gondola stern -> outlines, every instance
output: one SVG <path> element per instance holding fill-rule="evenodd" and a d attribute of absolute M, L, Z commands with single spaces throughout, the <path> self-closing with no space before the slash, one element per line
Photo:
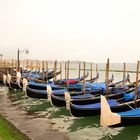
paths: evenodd
<path fill-rule="evenodd" d="M 110 126 L 115 125 L 121 123 L 121 116 L 116 113 L 111 112 L 111 110 L 109 106 L 105 97 L 101 95 L 101 110 L 100 121 L 100 125 L 103 126 Z"/>

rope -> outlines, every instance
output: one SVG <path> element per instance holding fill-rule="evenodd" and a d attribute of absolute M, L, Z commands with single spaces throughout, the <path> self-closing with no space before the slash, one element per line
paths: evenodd
<path fill-rule="evenodd" d="M 125 104 L 133 110 L 135 109 L 128 104 L 129 103 L 123 103 Z"/>

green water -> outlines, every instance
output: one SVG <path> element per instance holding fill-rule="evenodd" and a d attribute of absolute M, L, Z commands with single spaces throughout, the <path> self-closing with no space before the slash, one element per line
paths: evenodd
<path fill-rule="evenodd" d="M 45 99 L 40 99 L 42 100 L 29 98 L 24 95 L 23 95 L 22 91 L 9 91 L 6 87 L 2 86 L 0 86 L 0 95 L 5 94 L 13 101 L 13 104 L 18 105 L 22 108 L 28 111 L 29 114 L 33 114 L 32 113 L 36 114 L 40 117 L 46 118 L 50 119 L 53 125 L 53 129 L 58 131 L 65 132 L 67 133 L 71 140 L 113 140 L 124 140 L 122 139 L 129 140 L 136 140 L 140 139 L 140 125 L 136 125 L 124 127 L 111 128 L 109 127 L 100 127 L 99 122 L 100 116 L 80 117 L 78 118 L 70 116 L 69 112 L 67 111 L 65 107 L 57 108 L 59 107 L 52 107 L 49 102 Z"/>

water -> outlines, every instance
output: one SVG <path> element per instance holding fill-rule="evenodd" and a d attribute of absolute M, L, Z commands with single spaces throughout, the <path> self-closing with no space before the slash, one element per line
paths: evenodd
<path fill-rule="evenodd" d="M 67 133 L 71 140 L 76 140 L 74 139 L 81 140 L 124 140 L 122 139 L 131 140 L 140 140 L 140 125 L 135 125 L 124 127 L 111 128 L 109 127 L 100 127 L 100 116 L 79 117 L 79 118 L 74 117 L 70 116 L 69 112 L 67 111 L 65 107 L 57 108 L 59 107 L 52 107 L 48 101 L 44 100 L 32 99 L 27 97 L 23 95 L 22 91 L 8 91 L 7 88 L 1 85 L 0 88 L 0 95 L 5 94 L 10 97 L 13 101 L 14 104 L 19 105 L 24 109 L 25 109 L 30 113 L 35 112 L 39 113 L 40 118 L 41 117 L 45 117 L 51 120 L 53 127 L 54 130 L 65 132 Z M 122 80 L 122 73 L 118 72 L 113 72 L 115 79 L 115 81 Z M 78 75 L 78 70 L 70 70 L 71 77 L 77 77 Z M 99 81 L 100 81 L 104 80 L 105 74 L 104 70 L 100 72 L 100 77 Z M 135 73 L 130 73 L 131 81 L 135 81 Z M 134 64 L 131 66 L 129 66 L 129 69 L 134 70 L 136 69 L 136 65 Z M 114 66 L 119 69 L 123 69 L 123 67 L 121 64 Z"/>
<path fill-rule="evenodd" d="M 70 62 L 69 67 L 70 68 L 69 73 L 69 77 L 72 78 L 77 78 L 79 75 L 79 63 L 77 62 Z M 136 63 L 126 63 L 126 73 L 130 73 L 129 74 L 131 78 L 131 81 L 135 81 L 136 77 L 135 75 L 137 74 L 135 74 L 136 68 Z M 100 71 L 99 73 L 99 77 L 98 81 L 104 81 L 105 79 L 105 71 L 101 71 L 106 69 L 106 67 L 104 63 L 99 63 L 98 66 L 98 70 Z M 123 71 L 123 63 L 112 63 L 111 62 L 109 70 L 110 68 L 110 70 Z M 114 82 L 119 81 L 117 80 L 122 80 L 123 78 L 123 73 L 121 72 L 115 72 L 110 71 L 109 74 L 109 76 L 110 78 L 113 73 L 114 77 Z M 96 75 L 96 65 L 97 64 L 93 63 L 92 72 L 93 77 L 97 76 Z M 65 63 L 62 63 L 62 77 L 65 78 Z M 90 64 L 92 63 L 86 63 L 86 71 L 89 71 L 89 75 L 90 73 Z M 83 63 L 81 62 L 80 61 L 81 67 L 80 75 L 82 76 L 83 74 Z M 49 68 L 52 69 L 53 69 L 54 63 L 50 62 L 52 63 L 49 63 Z M 57 68 L 59 71 L 60 64 L 61 63 L 58 63 Z M 86 79 L 90 79 L 90 74 L 89 77 Z M 60 77 L 58 76 L 57 78 L 59 79 Z M 130 72 L 127 72 L 128 71 Z"/>

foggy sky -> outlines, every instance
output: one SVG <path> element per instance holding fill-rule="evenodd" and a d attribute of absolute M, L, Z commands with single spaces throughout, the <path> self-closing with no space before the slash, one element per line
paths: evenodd
<path fill-rule="evenodd" d="M 131 1 L 133 0 L 65 0 L 0 0 L 0 53 L 2 53 L 4 58 L 16 58 L 17 48 L 21 50 L 28 48 L 30 50 L 30 54 L 28 56 L 24 54 L 20 55 L 20 58 L 26 58 L 50 60 L 83 60 L 93 62 L 106 62 L 106 58 L 110 58 L 112 62 L 135 62 L 140 59 L 140 7 L 139 9 L 140 4 L 139 0 Z"/>

